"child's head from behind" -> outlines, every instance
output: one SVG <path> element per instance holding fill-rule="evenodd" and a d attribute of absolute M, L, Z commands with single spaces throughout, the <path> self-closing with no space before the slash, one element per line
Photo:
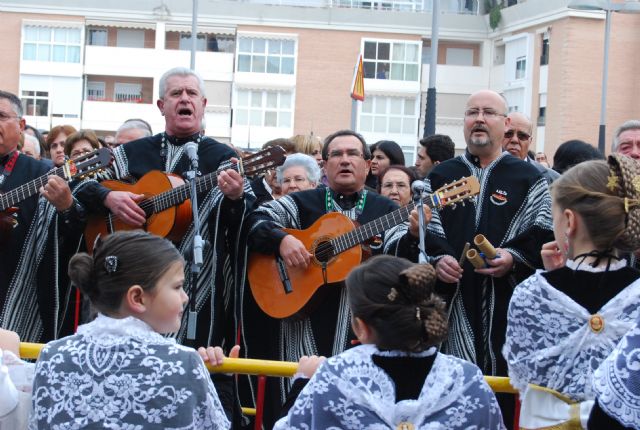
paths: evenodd
<path fill-rule="evenodd" d="M 558 244 L 570 242 L 578 234 L 576 230 L 582 226 L 583 233 L 593 244 L 597 252 L 615 249 L 630 251 L 637 249 L 640 245 L 640 239 L 637 231 L 640 226 L 640 210 L 637 199 L 640 186 L 639 166 L 631 158 L 617 156 L 610 156 L 608 161 L 594 160 L 581 163 L 571 168 L 551 185 L 553 204 L 554 235 Z M 571 243 L 568 243 L 568 256 L 572 259 Z M 625 209 L 625 197 L 627 201 L 627 209 Z"/>
<path fill-rule="evenodd" d="M 166 333 L 177 331 L 179 327 L 183 309 L 187 299 L 183 289 L 184 275 L 183 259 L 172 243 L 163 238 L 139 231 L 113 233 L 104 239 L 98 239 L 92 256 L 85 253 L 76 254 L 69 263 L 69 275 L 71 280 L 90 300 L 93 306 L 100 312 L 106 315 L 116 317 L 134 316 L 146 322 L 157 332 Z"/>
<path fill-rule="evenodd" d="M 433 267 L 427 264 L 414 264 L 405 259 L 384 255 L 373 258 L 352 270 L 346 281 L 349 301 L 354 320 L 354 331 L 363 321 L 372 333 L 372 340 L 381 350 L 399 350 L 411 352 L 419 352 L 438 344 L 444 339 L 447 331 L 447 318 L 444 311 L 445 303 L 433 292 L 436 276 Z"/>

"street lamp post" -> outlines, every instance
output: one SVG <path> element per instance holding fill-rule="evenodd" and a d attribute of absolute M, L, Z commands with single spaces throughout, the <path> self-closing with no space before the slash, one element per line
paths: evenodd
<path fill-rule="evenodd" d="M 607 92 L 608 70 L 611 18 L 612 12 L 629 13 L 640 13 L 640 4 L 637 0 L 627 1 L 623 3 L 614 3 L 609 0 L 573 0 L 567 5 L 571 9 L 582 10 L 605 11 L 605 29 L 604 52 L 601 91 L 601 102 L 600 119 L 598 137 L 598 148 L 603 155 L 605 154 L 606 130 L 606 110 Z"/>

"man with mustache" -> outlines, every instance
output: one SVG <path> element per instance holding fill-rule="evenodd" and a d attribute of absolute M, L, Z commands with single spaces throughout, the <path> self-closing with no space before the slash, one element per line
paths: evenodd
<path fill-rule="evenodd" d="M 287 267 L 306 267 L 312 263 L 312 256 L 300 240 L 284 232 L 282 228 L 306 229 L 327 212 L 340 212 L 361 225 L 374 220 L 398 208 L 397 204 L 379 194 L 365 190 L 365 182 L 371 159 L 371 153 L 363 137 L 352 130 L 342 130 L 329 135 L 326 139 L 321 152 L 329 186 L 297 192 L 263 204 L 252 213 L 249 220 L 249 245 L 254 251 L 281 256 Z M 249 292 L 245 294 L 245 309 L 253 305 L 255 318 L 245 318 L 242 325 L 245 342 L 241 347 L 251 358 L 265 358 L 297 362 L 304 355 L 335 355 L 345 350 L 355 338 L 350 327 L 350 317 L 343 283 L 323 285 L 318 292 L 322 298 L 309 317 L 299 320 L 275 320 L 255 310 L 255 304 Z M 384 252 L 404 256 L 417 252 L 417 211 L 411 213 L 409 233 L 405 222 L 388 230 L 377 239 L 379 246 L 372 252 L 377 253 Z M 281 389 L 273 385 L 266 397 L 274 402 L 266 406 L 265 417 L 267 427 L 276 418 L 273 413 L 279 411 L 279 404 L 288 390 L 289 381 L 282 380 Z"/>
<path fill-rule="evenodd" d="M 455 208 L 447 207 L 434 213 L 427 230 L 426 247 L 435 264 L 439 291 L 447 300 L 450 307 L 449 335 L 442 351 L 478 364 L 485 375 L 507 375 L 507 367 L 501 351 L 505 338 L 507 310 L 513 287 L 542 265 L 540 250 L 544 243 L 553 240 L 550 196 L 546 180 L 534 166 L 503 152 L 502 146 L 505 130 L 510 126 L 506 102 L 502 96 L 492 91 L 484 90 L 471 95 L 466 104 L 463 129 L 467 147 L 467 153 L 441 163 L 432 170 L 426 179 L 427 189 L 436 189 L 461 177 L 475 175 L 480 181 L 480 193 L 473 202 Z M 472 243 L 476 234 L 482 234 L 497 248 L 498 256 L 492 260 L 487 259 L 486 268 L 476 269 L 467 261 L 460 266 L 459 261 L 466 242 Z M 503 407 L 503 415 L 508 426 L 513 411 L 512 407 Z"/>

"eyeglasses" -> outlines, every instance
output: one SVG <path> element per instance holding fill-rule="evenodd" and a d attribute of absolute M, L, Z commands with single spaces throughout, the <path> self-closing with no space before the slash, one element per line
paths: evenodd
<path fill-rule="evenodd" d="M 282 184 L 291 184 L 293 181 L 297 184 L 305 183 L 309 182 L 308 178 L 300 176 L 295 176 L 297 177 L 286 177 L 282 179 Z"/>
<path fill-rule="evenodd" d="M 5 122 L 11 119 L 17 119 L 20 118 L 16 115 L 11 115 L 0 111 L 0 122 Z"/>
<path fill-rule="evenodd" d="M 509 130 L 504 133 L 504 137 L 505 139 L 509 139 L 513 138 L 514 134 L 516 135 L 519 141 L 526 141 L 530 139 L 531 135 L 521 131 L 514 132 L 513 130 Z"/>
<path fill-rule="evenodd" d="M 328 154 L 328 158 L 333 159 L 341 159 L 346 155 L 348 159 L 352 159 L 363 158 L 363 153 L 356 149 L 351 149 L 353 150 L 340 151 L 338 150 L 332 151 Z"/>
<path fill-rule="evenodd" d="M 384 182 L 381 187 L 381 189 L 390 190 L 391 190 L 395 187 L 398 191 L 403 191 L 409 188 L 409 184 L 402 182 L 395 182 L 397 183 L 391 182 Z"/>
<path fill-rule="evenodd" d="M 482 109 L 473 108 L 466 110 L 464 114 L 466 118 L 476 119 L 481 113 L 485 119 L 493 119 L 499 116 L 504 117 L 508 116 L 506 114 L 500 113 L 492 109 Z"/>

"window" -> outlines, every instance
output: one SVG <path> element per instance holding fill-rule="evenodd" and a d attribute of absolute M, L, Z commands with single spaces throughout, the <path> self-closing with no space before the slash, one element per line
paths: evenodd
<path fill-rule="evenodd" d="M 247 126 L 281 127 L 286 128 L 292 127 L 292 96 L 291 92 L 279 91 L 238 90 L 236 100 L 234 112 L 236 125 Z"/>
<path fill-rule="evenodd" d="M 548 65 L 549 59 L 549 41 L 548 36 L 544 35 L 542 37 L 542 45 L 541 50 L 540 65 Z"/>
<path fill-rule="evenodd" d="M 281 40 L 240 37 L 238 44 L 238 60 L 237 71 L 242 72 L 285 74 L 294 75 L 295 57 L 295 41 L 289 40 Z"/>
<path fill-rule="evenodd" d="M 24 110 L 26 115 L 31 116 L 48 116 L 48 103 L 49 93 L 44 91 L 21 91 L 22 98 L 21 98 Z"/>
<path fill-rule="evenodd" d="M 115 83 L 114 94 L 114 101 L 119 102 L 124 102 L 137 103 L 142 101 L 142 84 L 122 83 Z"/>
<path fill-rule="evenodd" d="M 369 41 L 365 41 L 364 46 L 364 62 L 363 60 L 365 78 L 374 79 L 386 79 L 408 81 L 418 81 L 419 66 L 421 59 L 419 56 L 419 43 L 385 42 Z"/>
<path fill-rule="evenodd" d="M 524 79 L 526 75 L 526 58 L 524 57 L 519 57 L 516 61 L 516 66 L 515 79 Z"/>
<path fill-rule="evenodd" d="M 144 48 L 144 30 L 118 29 L 117 32 L 117 47 Z"/>
<path fill-rule="evenodd" d="M 94 46 L 108 46 L 108 34 L 106 29 L 101 29 L 89 28 L 87 31 L 87 44 Z"/>
<path fill-rule="evenodd" d="M 34 26 L 24 26 L 23 49 L 23 60 L 49 62 L 80 63 L 80 28 L 57 28 Z"/>
<path fill-rule="evenodd" d="M 105 82 L 89 81 L 87 83 L 87 100 L 105 100 Z"/>
<path fill-rule="evenodd" d="M 411 98 L 376 96 L 368 96 L 363 103 L 360 118 L 360 124 L 359 131 L 364 132 L 407 134 L 415 135 L 417 131 L 417 124 L 418 116 L 416 110 L 416 98 Z"/>
<path fill-rule="evenodd" d="M 448 65 L 469 66 L 473 66 L 474 58 L 474 50 L 469 48 L 455 48 L 447 47 L 446 50 L 446 64 Z"/>
<path fill-rule="evenodd" d="M 235 49 L 235 38 L 230 35 L 219 35 L 211 34 L 207 35 L 198 33 L 196 51 L 215 52 L 221 52 L 234 53 Z M 178 50 L 185 50 L 190 51 L 192 38 L 190 33 L 180 33 L 179 46 Z"/>
<path fill-rule="evenodd" d="M 540 126 L 545 126 L 546 122 L 546 106 L 544 107 L 539 107 L 539 112 L 537 121 L 537 125 Z"/>

